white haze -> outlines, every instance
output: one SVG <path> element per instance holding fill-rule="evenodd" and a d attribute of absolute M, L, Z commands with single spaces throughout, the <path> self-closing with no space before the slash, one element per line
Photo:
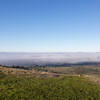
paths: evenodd
<path fill-rule="evenodd" d="M 68 52 L 70 53 L 66 52 L 68 53 L 65 52 L 61 53 L 60 52 L 56 53 L 20 53 L 10 52 L 12 53 L 6 52 L 0 52 L 0 64 L 3 65 L 27 65 L 25 66 L 30 65 L 38 64 L 36 65 L 51 64 L 58 64 L 71 63 L 86 62 L 100 62 L 100 55 L 99 51 L 98 53 L 92 53 L 78 52 L 74 53 Z"/>

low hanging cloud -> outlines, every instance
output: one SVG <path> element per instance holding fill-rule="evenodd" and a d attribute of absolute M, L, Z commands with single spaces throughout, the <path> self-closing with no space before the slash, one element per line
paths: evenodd
<path fill-rule="evenodd" d="M 100 62 L 100 55 L 99 51 L 98 53 L 90 53 L 78 52 L 74 53 L 68 52 L 70 53 L 66 52 L 68 53 L 65 52 L 61 53 L 60 52 L 56 53 L 21 53 L 9 52 L 11 53 L 7 52 L 0 52 L 0 64 L 3 65 L 25 65 L 23 66 L 36 65 L 34 64 L 38 65 L 51 64 L 58 64 L 71 63 L 86 62 Z"/>

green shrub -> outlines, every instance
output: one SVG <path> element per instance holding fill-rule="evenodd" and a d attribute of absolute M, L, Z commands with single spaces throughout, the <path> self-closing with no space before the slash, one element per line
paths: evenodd
<path fill-rule="evenodd" d="M 71 77 L 55 78 L 41 78 L 23 77 L 19 77 L 7 76 L 3 78 L 3 80 L 0 79 L 0 100 L 100 100 L 100 88 L 98 84 L 98 86 L 89 82 L 85 79 L 81 77 L 74 77 L 76 76 Z"/>
<path fill-rule="evenodd" d="M 5 75 L 1 70 L 0 72 L 0 79 L 6 77 L 6 73 Z"/>

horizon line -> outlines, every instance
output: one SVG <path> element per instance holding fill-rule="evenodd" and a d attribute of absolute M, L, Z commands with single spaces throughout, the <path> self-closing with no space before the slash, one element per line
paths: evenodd
<path fill-rule="evenodd" d="M 64 52 L 60 51 L 53 51 L 55 52 L 51 51 L 52 52 L 48 51 L 40 51 L 42 52 L 38 51 L 37 52 L 35 51 L 32 52 L 28 51 L 0 51 L 0 53 L 100 53 L 100 51 L 62 51 Z"/>

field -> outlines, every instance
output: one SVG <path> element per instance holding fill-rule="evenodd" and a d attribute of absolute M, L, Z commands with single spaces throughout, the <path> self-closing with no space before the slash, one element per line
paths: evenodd
<path fill-rule="evenodd" d="M 49 72 L 47 72 L 47 73 L 43 71 L 43 68 L 38 70 L 28 70 L 20 69 L 8 68 L 0 67 L 0 100 L 100 100 L 100 85 L 96 83 L 93 81 L 88 80 L 89 76 L 88 78 L 84 77 L 84 75 L 79 75 L 80 73 L 80 71 L 78 71 L 77 75 L 75 71 L 73 74 L 73 75 L 68 74 L 69 69 L 70 69 L 73 73 L 72 68 L 68 68 L 68 71 L 65 67 L 65 69 L 67 72 L 67 74 L 64 74 L 65 72 L 62 74 L 61 74 L 50 72 L 51 69 L 53 70 L 52 66 L 51 68 L 52 69 L 48 68 Z M 57 68 L 55 71 L 59 71 L 58 70 Z M 63 71 L 64 68 L 62 68 Z M 60 71 L 61 71 L 61 69 L 59 70 Z M 89 74 L 91 77 L 90 73 Z M 45 68 L 44 70 L 46 70 Z M 93 71 L 92 72 L 93 74 Z"/>

